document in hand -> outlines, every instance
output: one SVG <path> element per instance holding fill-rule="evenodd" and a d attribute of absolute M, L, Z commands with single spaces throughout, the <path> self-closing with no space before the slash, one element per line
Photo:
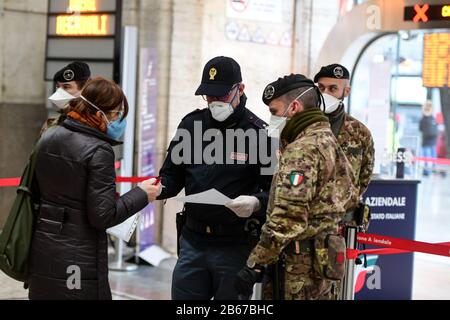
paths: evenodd
<path fill-rule="evenodd" d="M 186 203 L 211 204 L 212 205 L 223 205 L 227 204 L 232 201 L 232 200 L 220 192 L 213 188 L 209 190 L 199 193 L 181 197 L 171 198 L 174 200 Z"/>
<path fill-rule="evenodd" d="M 159 246 L 157 245 L 153 245 L 139 253 L 139 257 L 146 261 L 154 266 L 159 266 L 163 260 L 167 259 L 172 257 L 172 255 Z"/>
<path fill-rule="evenodd" d="M 118 225 L 111 228 L 107 229 L 107 233 L 119 238 L 128 243 L 135 230 L 139 221 L 140 214 L 139 213 L 134 215 L 122 223 Z"/>

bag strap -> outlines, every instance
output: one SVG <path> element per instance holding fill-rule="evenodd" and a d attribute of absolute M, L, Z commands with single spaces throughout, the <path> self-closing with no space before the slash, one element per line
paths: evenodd
<path fill-rule="evenodd" d="M 32 186 L 37 159 L 38 151 L 42 143 L 42 137 L 37 142 L 30 156 L 27 164 L 22 175 L 20 185 L 17 190 L 17 193 L 21 192 L 26 193 L 28 197 L 32 197 Z M 13 206 L 10 210 L 9 215 L 7 219 L 4 227 L 0 235 L 0 254 L 3 254 L 9 240 L 18 213 L 16 209 L 17 209 L 17 197 L 15 198 Z M 54 131 L 49 129 L 46 131 Z M 13 214 L 16 216 L 11 216 Z"/>
<path fill-rule="evenodd" d="M 25 197 L 32 198 L 31 187 L 32 183 L 34 174 L 34 169 L 36 161 L 37 155 L 37 150 L 36 145 L 34 149 L 30 156 L 23 173 L 21 178 L 20 185 L 17 189 L 17 194 L 14 200 L 7 219 L 2 231 L 0 234 L 0 255 L 4 254 L 9 241 L 10 241 L 11 235 L 18 216 L 20 213 L 18 209 L 20 206 L 24 198 Z"/>

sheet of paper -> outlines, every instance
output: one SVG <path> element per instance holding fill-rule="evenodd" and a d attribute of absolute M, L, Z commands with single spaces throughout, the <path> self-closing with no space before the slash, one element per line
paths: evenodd
<path fill-rule="evenodd" d="M 152 245 L 152 246 L 146 249 L 139 254 L 139 257 L 146 261 L 154 266 L 159 266 L 162 261 L 171 257 L 172 257 L 172 255 L 160 247 L 156 245 Z"/>
<path fill-rule="evenodd" d="M 119 238 L 128 243 L 135 230 L 137 226 L 139 219 L 140 215 L 139 213 L 134 215 L 122 223 L 118 225 L 111 228 L 107 229 L 107 233 Z"/>
<path fill-rule="evenodd" d="M 213 205 L 224 205 L 232 201 L 231 199 L 215 189 L 211 189 L 197 194 L 173 198 L 171 199 L 178 201 L 186 203 L 210 204 Z"/>

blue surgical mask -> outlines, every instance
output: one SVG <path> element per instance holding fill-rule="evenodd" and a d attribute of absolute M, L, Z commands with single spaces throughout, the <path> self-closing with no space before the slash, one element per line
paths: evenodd
<path fill-rule="evenodd" d="M 112 138 L 112 139 L 117 140 L 122 137 L 125 132 L 125 131 L 127 123 L 126 117 L 125 119 L 121 119 L 123 114 L 119 114 L 119 119 L 109 122 L 109 123 L 107 127 L 107 135 Z"/>
<path fill-rule="evenodd" d="M 106 134 L 111 138 L 115 140 L 117 140 L 122 137 L 125 132 L 126 127 L 127 123 L 126 118 L 122 119 L 124 113 L 120 112 L 117 120 L 111 121 L 109 120 L 104 112 L 94 104 L 81 95 L 80 98 L 96 109 L 102 113 L 107 124 L 107 130 Z"/>

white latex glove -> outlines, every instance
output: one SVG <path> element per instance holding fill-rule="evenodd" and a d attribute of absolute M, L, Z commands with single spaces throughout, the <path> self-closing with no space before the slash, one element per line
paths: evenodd
<path fill-rule="evenodd" d="M 161 194 L 163 186 L 159 182 L 156 186 L 155 183 L 157 180 L 154 178 L 152 178 L 143 182 L 138 186 L 142 189 L 147 193 L 148 198 L 149 202 L 151 202 L 155 201 L 157 197 Z"/>
<path fill-rule="evenodd" d="M 238 216 L 242 218 L 247 218 L 251 216 L 254 212 L 260 209 L 260 201 L 254 196 L 239 196 L 226 205 L 225 206 L 231 210 Z"/>

